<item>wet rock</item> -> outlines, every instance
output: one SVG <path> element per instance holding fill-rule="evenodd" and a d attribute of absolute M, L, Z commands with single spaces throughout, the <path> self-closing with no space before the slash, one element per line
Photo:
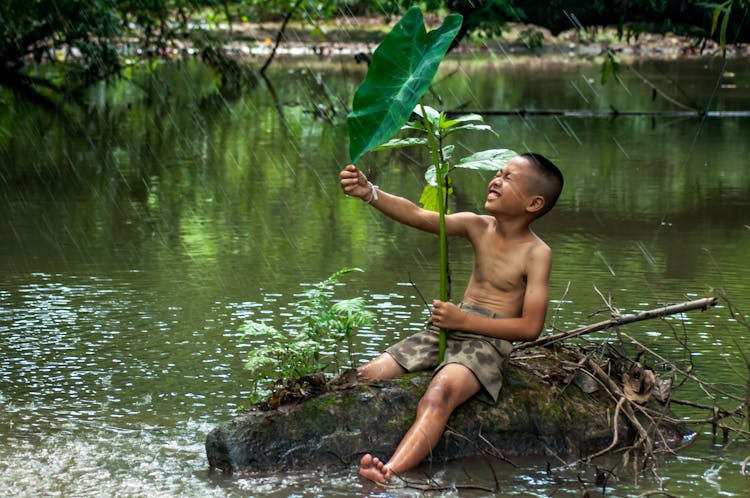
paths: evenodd
<path fill-rule="evenodd" d="M 206 438 L 206 451 L 210 467 L 226 471 L 267 471 L 349 466 L 356 465 L 363 453 L 372 453 L 383 458 L 389 457 L 413 421 L 417 404 L 430 380 L 430 374 L 412 374 L 393 381 L 364 382 L 350 372 L 326 383 L 325 390 L 318 387 L 301 390 L 312 394 L 306 399 L 289 401 L 273 408 L 257 408 L 215 427 Z M 564 360 L 530 352 L 511 361 L 505 374 L 505 383 L 497 403 L 490 403 L 488 397 L 476 396 L 457 409 L 449 420 L 447 429 L 431 458 L 435 461 L 485 454 L 510 458 L 515 455 L 543 455 L 556 454 L 561 457 L 585 457 L 609 446 L 613 439 L 612 414 L 616 406 L 610 395 L 601 389 L 587 394 L 572 381 L 579 371 L 563 367 Z M 691 432 L 685 426 L 665 424 L 657 428 L 647 426 L 649 420 L 642 420 L 647 430 L 659 430 L 668 438 L 678 440 Z M 619 417 L 618 446 L 632 445 L 635 433 L 624 418 Z"/>

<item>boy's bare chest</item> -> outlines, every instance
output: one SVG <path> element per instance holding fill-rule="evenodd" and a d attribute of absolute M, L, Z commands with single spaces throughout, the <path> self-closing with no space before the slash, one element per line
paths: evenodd
<path fill-rule="evenodd" d="M 508 291 L 525 287 L 526 281 L 526 262 L 529 245 L 525 243 L 519 244 L 510 244 L 503 241 L 488 237 L 474 245 L 475 255 L 474 276 L 476 280 L 488 283 L 497 288 Z"/>

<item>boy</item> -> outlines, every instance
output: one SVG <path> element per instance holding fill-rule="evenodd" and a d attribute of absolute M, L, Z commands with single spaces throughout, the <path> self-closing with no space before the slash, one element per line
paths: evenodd
<path fill-rule="evenodd" d="M 436 447 L 452 411 L 483 388 L 496 402 L 502 383 L 502 370 L 510 354 L 512 341 L 530 341 L 538 337 L 544 325 L 548 299 L 548 286 L 551 264 L 551 250 L 530 228 L 530 224 L 553 207 L 563 187 L 562 173 L 553 163 L 540 154 L 524 153 L 510 160 L 489 183 L 485 204 L 486 216 L 462 211 L 445 217 L 447 235 L 467 237 L 474 249 L 475 261 L 470 279 L 460 306 L 434 299 L 431 320 L 433 326 L 398 343 L 358 369 L 360 376 L 372 380 L 396 378 L 406 372 L 436 367 L 432 380 L 418 405 L 416 419 L 387 464 L 369 453 L 361 459 L 359 473 L 364 477 L 384 484 L 394 476 L 416 466 Z M 340 174 L 341 187 L 347 195 L 360 198 L 396 221 L 432 233 L 439 233 L 439 214 L 419 207 L 407 199 L 380 191 L 353 165 L 348 165 Z M 450 331 L 444 361 L 438 366 L 438 328 Z"/>

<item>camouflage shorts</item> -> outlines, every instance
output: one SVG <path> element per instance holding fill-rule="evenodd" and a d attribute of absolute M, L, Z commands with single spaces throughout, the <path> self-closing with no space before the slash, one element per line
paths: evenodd
<path fill-rule="evenodd" d="M 396 362 L 409 372 L 424 370 L 435 367 L 434 372 L 438 371 L 445 365 L 451 363 L 461 364 L 472 371 L 488 394 L 496 401 L 502 386 L 502 371 L 506 366 L 512 347 L 509 341 L 461 331 L 449 331 L 447 338 L 447 344 L 443 363 L 438 364 L 439 330 L 430 324 L 427 329 L 413 335 L 386 349 Z M 458 306 L 466 313 L 496 318 L 501 316 L 482 307 L 462 303 Z"/>

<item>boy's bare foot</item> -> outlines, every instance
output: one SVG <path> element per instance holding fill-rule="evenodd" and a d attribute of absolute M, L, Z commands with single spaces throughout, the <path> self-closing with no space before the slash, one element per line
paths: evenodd
<path fill-rule="evenodd" d="M 386 468 L 384 463 L 376 457 L 366 453 L 361 459 L 360 464 L 359 474 L 366 478 L 379 483 L 385 483 L 391 479 L 391 472 Z"/>

